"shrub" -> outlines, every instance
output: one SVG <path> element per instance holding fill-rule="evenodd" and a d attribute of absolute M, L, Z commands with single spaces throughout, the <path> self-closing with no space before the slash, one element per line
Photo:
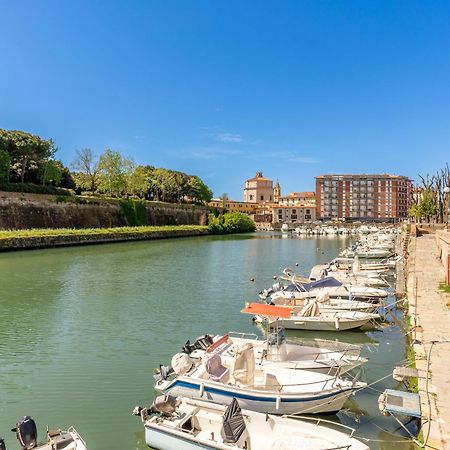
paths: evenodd
<path fill-rule="evenodd" d="M 142 226 L 146 225 L 147 221 L 146 212 L 145 201 L 128 199 L 120 199 L 119 203 L 126 218 L 127 222 L 129 226 Z"/>
<path fill-rule="evenodd" d="M 209 214 L 209 225 L 208 227 L 211 233 L 216 234 L 244 233 L 249 232 L 254 232 L 256 229 L 255 223 L 251 220 L 249 216 L 243 213 L 237 212 L 229 212 L 222 215 L 216 216 L 213 214 Z"/>
<path fill-rule="evenodd" d="M 67 189 L 55 187 L 56 186 L 39 185 L 31 183 L 0 183 L 0 190 L 10 192 L 17 192 L 28 193 L 43 194 L 65 196 L 70 196 L 71 192 Z"/>

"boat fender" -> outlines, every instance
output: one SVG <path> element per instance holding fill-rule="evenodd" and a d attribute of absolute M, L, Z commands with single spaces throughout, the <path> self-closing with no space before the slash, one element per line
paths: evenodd
<path fill-rule="evenodd" d="M 278 396 L 276 398 L 276 410 L 278 411 L 280 408 L 281 402 L 281 398 L 282 397 Z"/>
<path fill-rule="evenodd" d="M 338 331 L 340 327 L 339 322 L 339 317 L 336 317 L 335 320 L 335 327 Z"/>
<path fill-rule="evenodd" d="M 385 416 L 389 416 L 390 415 L 386 410 L 386 394 L 385 392 L 381 394 L 380 395 L 378 398 L 378 404 L 380 412 Z"/>
<path fill-rule="evenodd" d="M 199 393 L 200 397 L 203 397 L 204 391 L 204 383 L 201 383 L 200 385 L 200 389 Z"/>

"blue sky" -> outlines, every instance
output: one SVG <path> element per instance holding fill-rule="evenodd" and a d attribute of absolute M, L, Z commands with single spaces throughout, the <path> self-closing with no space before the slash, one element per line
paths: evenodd
<path fill-rule="evenodd" d="M 117 149 L 140 163 L 171 168 L 198 175 L 219 195 L 226 191 L 232 198 L 241 199 L 243 182 L 258 170 L 274 180 L 279 178 L 283 192 L 314 189 L 314 176 L 323 173 L 369 173 L 388 172 L 413 177 L 440 169 L 450 158 L 450 1 L 318 1 L 124 1 L 0 0 L 0 128 L 26 130 L 55 140 L 60 148 L 58 156 L 69 165 L 77 148 L 90 147 L 99 153 L 106 148 Z"/>

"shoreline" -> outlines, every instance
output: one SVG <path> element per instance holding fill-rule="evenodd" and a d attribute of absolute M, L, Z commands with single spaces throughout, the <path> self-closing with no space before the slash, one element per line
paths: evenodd
<path fill-rule="evenodd" d="M 418 373 L 417 386 L 421 401 L 423 426 L 422 440 L 425 448 L 436 449 L 450 449 L 450 415 L 448 383 L 448 360 L 450 356 L 450 314 L 447 304 L 449 296 L 439 290 L 439 283 L 445 279 L 444 268 L 439 257 L 439 252 L 435 234 L 424 234 L 419 236 L 414 228 L 404 245 L 407 258 L 405 270 L 408 301 L 408 314 L 411 319 L 410 338 L 408 349 L 414 360 Z"/>
<path fill-rule="evenodd" d="M 7 252 L 38 249 L 66 247 L 84 245 L 97 245 L 111 243 L 189 237 L 212 235 L 207 226 L 187 225 L 181 225 L 178 226 L 123 227 L 109 228 L 71 229 L 40 229 L 5 231 L 0 231 L 0 252 Z"/>

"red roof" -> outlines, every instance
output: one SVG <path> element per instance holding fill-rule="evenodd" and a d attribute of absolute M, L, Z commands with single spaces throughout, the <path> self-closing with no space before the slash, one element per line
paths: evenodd
<path fill-rule="evenodd" d="M 255 315 L 272 316 L 270 317 L 290 318 L 293 309 L 289 307 L 268 305 L 260 303 L 250 303 L 240 312 Z"/>

